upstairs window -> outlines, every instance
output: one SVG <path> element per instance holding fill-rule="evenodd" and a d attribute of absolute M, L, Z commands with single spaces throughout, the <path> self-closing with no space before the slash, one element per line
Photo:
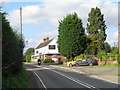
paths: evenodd
<path fill-rule="evenodd" d="M 49 45 L 49 49 L 56 49 L 55 45 Z"/>

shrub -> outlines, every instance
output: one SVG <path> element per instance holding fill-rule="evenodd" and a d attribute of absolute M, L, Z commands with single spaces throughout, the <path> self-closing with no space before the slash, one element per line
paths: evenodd
<path fill-rule="evenodd" d="M 115 59 L 119 65 L 120 63 L 120 54 L 116 54 L 115 57 Z"/>
<path fill-rule="evenodd" d="M 28 54 L 25 58 L 26 62 L 30 62 L 31 60 L 31 56 L 29 55 Z"/>
<path fill-rule="evenodd" d="M 41 61 L 44 61 L 44 58 L 40 58 Z"/>
<path fill-rule="evenodd" d="M 15 89 L 19 88 L 28 88 L 29 82 L 29 76 L 27 71 L 24 70 L 26 69 L 22 69 L 22 71 L 18 74 L 17 74 L 12 77 L 6 77 L 8 78 L 4 77 L 3 78 L 2 85 L 2 89 L 5 90 L 9 89 L 8 90 L 11 88 L 12 89 L 13 88 L 17 88 Z M 23 90 L 24 90 L 25 89 L 23 89 Z"/>
<path fill-rule="evenodd" d="M 80 55 L 75 57 L 74 60 L 80 59 L 84 59 L 84 54 L 82 54 Z"/>
<path fill-rule="evenodd" d="M 111 52 L 113 55 L 118 54 L 118 47 L 112 47 Z"/>
<path fill-rule="evenodd" d="M 106 54 L 106 52 L 104 51 L 100 51 L 99 53 L 98 51 L 97 57 L 102 60 L 102 56 L 105 56 Z"/>
<path fill-rule="evenodd" d="M 109 56 L 108 60 L 113 61 L 115 61 L 115 55 L 109 55 Z"/>
<path fill-rule="evenodd" d="M 52 63 L 55 62 L 51 59 L 46 59 L 45 58 L 44 63 Z"/>
<path fill-rule="evenodd" d="M 108 55 L 104 55 L 103 57 L 102 55 L 102 61 L 107 61 L 108 59 Z"/>

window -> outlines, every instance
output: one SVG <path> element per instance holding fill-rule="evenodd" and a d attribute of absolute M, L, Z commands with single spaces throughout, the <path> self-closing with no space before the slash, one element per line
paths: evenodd
<path fill-rule="evenodd" d="M 49 49 L 55 49 L 55 45 L 49 45 Z"/>
<path fill-rule="evenodd" d="M 38 51 L 36 51 L 36 54 L 38 54 Z"/>

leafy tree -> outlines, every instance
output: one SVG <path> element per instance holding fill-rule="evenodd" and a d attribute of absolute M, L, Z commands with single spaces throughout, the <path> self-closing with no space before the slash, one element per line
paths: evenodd
<path fill-rule="evenodd" d="M 34 48 L 28 48 L 26 52 L 25 51 L 25 56 L 30 55 L 31 56 L 34 52 Z"/>
<path fill-rule="evenodd" d="M 105 41 L 104 46 L 106 53 L 110 53 L 111 51 L 111 46 L 106 42 Z"/>
<path fill-rule="evenodd" d="M 68 58 L 69 60 L 72 56 L 73 59 L 76 55 L 77 56 L 83 53 L 84 53 L 85 48 L 86 50 L 86 45 L 87 39 L 85 33 L 85 29 L 83 27 L 82 20 L 78 17 L 76 13 L 68 15 L 64 18 L 64 19 L 59 22 L 59 28 L 58 33 L 59 31 L 58 39 L 57 44 L 58 42 L 58 47 L 60 54 Z"/>
<path fill-rule="evenodd" d="M 113 55 L 118 54 L 118 47 L 112 47 L 111 50 L 111 52 Z"/>
<path fill-rule="evenodd" d="M 87 29 L 88 37 L 91 41 L 89 44 L 89 46 L 87 48 L 86 53 L 91 54 L 97 54 L 98 51 L 103 50 L 105 49 L 104 45 L 104 41 L 105 41 L 107 36 L 105 32 L 106 31 L 106 27 L 104 19 L 104 15 L 102 14 L 100 9 L 97 7 L 96 8 L 92 8 L 91 11 L 88 16 L 89 16 L 86 31 Z"/>

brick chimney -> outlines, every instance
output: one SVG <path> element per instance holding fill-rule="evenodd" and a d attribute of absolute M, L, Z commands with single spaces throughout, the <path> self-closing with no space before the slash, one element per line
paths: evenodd
<path fill-rule="evenodd" d="M 46 41 L 45 37 L 43 40 L 43 43 L 47 42 Z"/>
<path fill-rule="evenodd" d="M 49 41 L 49 37 L 46 37 L 46 42 Z"/>
<path fill-rule="evenodd" d="M 47 37 L 43 39 L 43 43 L 44 43 L 48 41 L 49 41 L 49 37 Z"/>

